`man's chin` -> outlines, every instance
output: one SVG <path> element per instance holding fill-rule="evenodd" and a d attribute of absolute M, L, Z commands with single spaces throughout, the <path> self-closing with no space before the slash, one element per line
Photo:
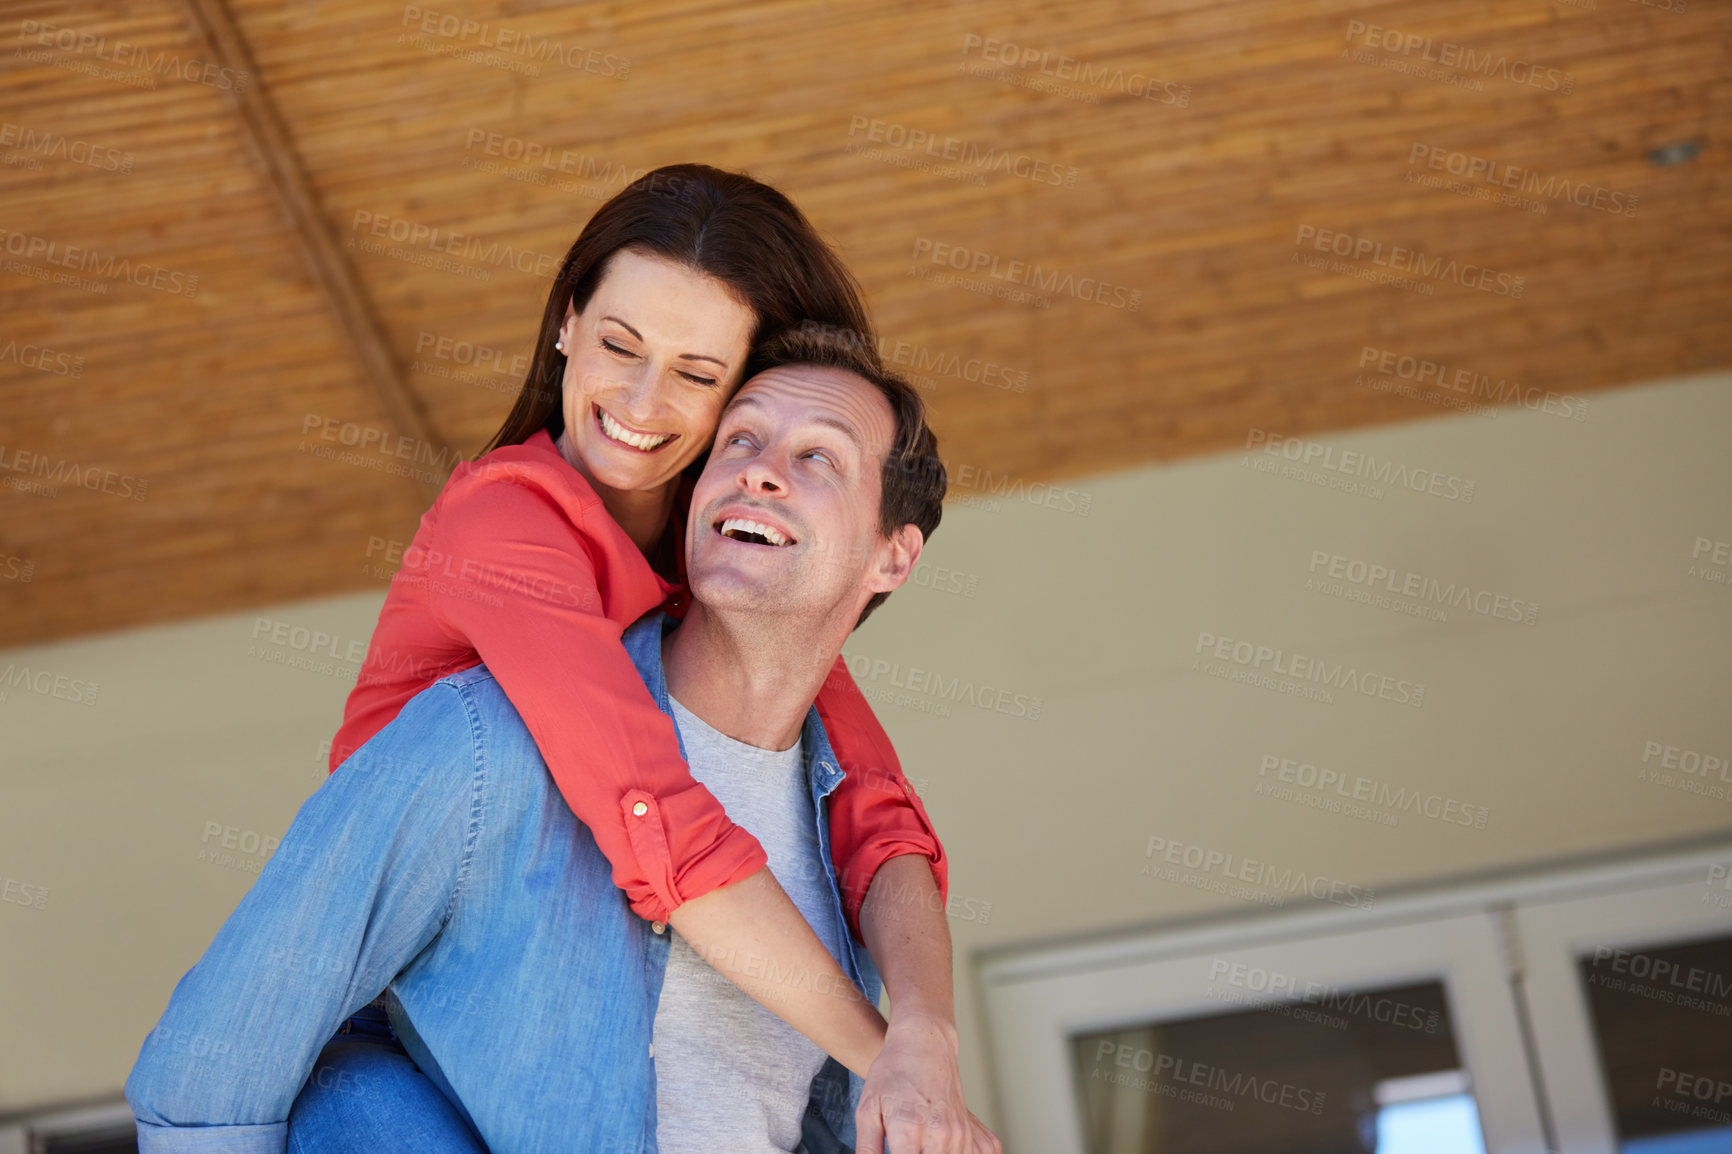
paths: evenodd
<path fill-rule="evenodd" d="M 761 575 L 750 574 L 732 566 L 709 567 L 704 573 L 687 573 L 693 601 L 711 609 L 745 608 L 771 600 L 781 582 L 766 581 Z"/>
<path fill-rule="evenodd" d="M 711 612 L 748 612 L 804 616 L 815 607 L 806 603 L 811 600 L 810 592 L 804 592 L 784 578 L 772 579 L 732 566 L 717 566 L 688 575 L 693 601 Z"/>

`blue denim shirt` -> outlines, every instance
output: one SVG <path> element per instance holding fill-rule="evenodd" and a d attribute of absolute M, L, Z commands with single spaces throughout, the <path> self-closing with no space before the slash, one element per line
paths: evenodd
<path fill-rule="evenodd" d="M 415 698 L 308 800 L 253 888 L 175 993 L 126 1084 L 144 1150 L 282 1150 L 290 1105 L 336 1026 L 386 987 L 392 1021 L 417 1064 L 461 1104 L 495 1154 L 580 1151 L 590 1154 L 657 1154 L 653 1026 L 672 935 L 636 917 L 612 882 L 609 862 L 560 796 L 527 728 L 486 668 L 480 665 L 440 680 Z M 845 777 L 813 707 L 801 735 L 818 841 L 844 951 L 842 970 L 873 1004 L 883 988 L 869 955 L 849 934 L 830 851 L 826 798 Z M 862 1080 L 830 1058 L 813 1081 L 804 1126 L 805 1149 L 815 1154 L 851 1149 Z M 660 644 L 673 619 L 657 611 L 627 629 L 623 642 L 660 708 L 671 716 Z"/>

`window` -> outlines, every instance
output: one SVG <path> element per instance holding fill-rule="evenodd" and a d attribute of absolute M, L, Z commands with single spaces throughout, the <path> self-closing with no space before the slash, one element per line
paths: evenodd
<path fill-rule="evenodd" d="M 1366 1149 L 1363 1136 L 1372 1135 L 1379 1149 L 1415 1149 L 1404 1135 L 1436 1114 L 1443 1091 L 1466 1103 L 1476 1139 L 1468 1146 L 1426 1147 L 1452 1154 L 1479 1154 L 1476 1115 L 1456 1073 L 1460 1064 L 1441 983 L 1383 989 L 1328 989 L 1254 1009 L 1072 1035 L 1072 1058 L 1088 1154 L 1283 1154 Z"/>
<path fill-rule="evenodd" d="M 1529 971 L 1528 989 L 1538 1060 L 1561 1148 L 1568 1154 L 1681 1154 L 1732 1148 L 1732 915 L 1726 854 L 1696 862 L 1670 883 L 1614 886 L 1604 892 L 1527 903 L 1515 916 Z"/>
<path fill-rule="evenodd" d="M 982 969 L 1007 1149 L 1069 1154 L 1332 1154 L 1344 1150 L 1394 1154 L 1543 1154 L 1679 1154 L 1732 1149 L 1732 893 L 1728 850 L 1523 879 L 1384 902 L 1378 909 L 1293 913 L 1088 947 L 1033 952 L 996 960 Z"/>
<path fill-rule="evenodd" d="M 1374 1087 L 1373 1098 L 1377 1106 L 1374 1154 L 1484 1154 L 1485 1149 L 1479 1125 L 1477 1108 L 1471 1093 L 1470 1080 L 1464 1070 L 1456 1069 L 1380 1082 Z"/>
<path fill-rule="evenodd" d="M 123 1101 L 112 1105 L 42 1114 L 11 1125 L 0 1126 L 0 1154 L 136 1154 L 136 1129 L 132 1111 Z"/>

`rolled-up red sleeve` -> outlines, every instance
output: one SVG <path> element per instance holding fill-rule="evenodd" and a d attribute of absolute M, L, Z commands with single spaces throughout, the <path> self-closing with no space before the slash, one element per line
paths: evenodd
<path fill-rule="evenodd" d="M 596 839 L 633 911 L 647 920 L 662 921 L 683 902 L 749 876 L 767 864 L 766 855 L 756 837 L 730 820 L 719 800 L 692 776 L 681 756 L 672 720 L 659 709 L 621 643 L 623 627 L 657 605 L 660 592 L 624 594 L 625 574 L 608 550 L 618 543 L 600 542 L 583 525 L 592 511 L 574 510 L 568 495 L 538 484 L 533 469 L 507 482 L 477 477 L 448 486 L 423 549 L 403 557 L 408 579 L 424 581 L 428 605 L 443 630 L 468 642 L 490 670 L 527 724 L 564 799 Z"/>
<path fill-rule="evenodd" d="M 841 886 L 848 926 L 859 938 L 858 912 L 877 869 L 888 859 L 904 854 L 921 854 L 929 860 L 941 898 L 948 900 L 947 860 L 935 830 L 920 799 L 904 775 L 891 742 L 849 672 L 844 659 L 839 655 L 816 701 L 824 728 L 846 776 L 829 798 L 831 852 Z"/>

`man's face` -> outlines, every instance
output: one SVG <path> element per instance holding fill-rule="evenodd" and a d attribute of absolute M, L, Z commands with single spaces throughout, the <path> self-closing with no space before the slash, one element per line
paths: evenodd
<path fill-rule="evenodd" d="M 722 416 L 711 456 L 695 487 L 688 526 L 688 573 L 694 598 L 710 608 L 780 612 L 803 617 L 845 615 L 850 628 L 872 593 L 899 587 L 919 554 L 919 532 L 910 525 L 889 540 L 879 534 L 881 469 L 894 435 L 894 415 L 884 395 L 868 382 L 844 370 L 811 366 L 785 366 L 765 371 L 746 383 Z"/>

